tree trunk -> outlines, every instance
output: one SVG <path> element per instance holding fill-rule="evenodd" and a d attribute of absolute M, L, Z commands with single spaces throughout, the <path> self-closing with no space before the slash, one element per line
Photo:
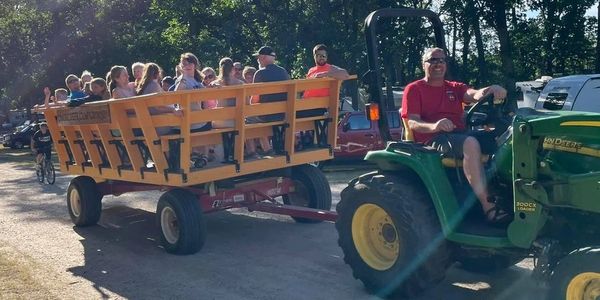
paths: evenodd
<path fill-rule="evenodd" d="M 463 41 L 462 64 L 462 71 L 459 77 L 464 79 L 465 78 L 470 78 L 470 70 L 469 59 L 468 57 L 470 52 L 469 49 L 471 40 L 471 36 L 469 28 L 468 16 L 464 15 L 462 19 L 463 20 L 462 29 Z"/>
<path fill-rule="evenodd" d="M 466 0 L 466 11 L 467 15 L 470 19 L 472 28 L 476 43 L 477 55 L 478 75 L 476 80 L 476 84 L 479 85 L 487 81 L 487 68 L 485 58 L 485 54 L 483 40 L 481 31 L 480 26 L 479 17 L 478 19 L 479 14 L 475 7 L 473 0 Z"/>
<path fill-rule="evenodd" d="M 553 0 L 545 0 L 543 2 L 546 9 L 546 13 L 544 22 L 543 26 L 544 36 L 544 62 L 543 75 L 553 75 L 553 66 L 554 52 L 552 47 L 553 45 L 556 28 L 557 21 L 555 16 L 556 12 L 556 5 Z"/>
<path fill-rule="evenodd" d="M 509 93 L 509 98 L 515 95 L 514 63 L 513 65 L 511 44 L 507 26 L 506 11 L 506 3 L 503 1 L 493 1 L 494 5 L 494 13 L 495 25 L 499 40 L 500 46 L 500 55 L 504 77 L 504 86 Z"/>

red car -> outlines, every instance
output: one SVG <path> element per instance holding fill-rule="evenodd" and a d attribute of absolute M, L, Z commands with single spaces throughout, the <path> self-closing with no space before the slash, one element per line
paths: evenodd
<path fill-rule="evenodd" d="M 362 159 L 368 151 L 385 149 L 385 145 L 381 138 L 377 121 L 368 121 L 364 112 L 348 112 L 343 115 L 338 123 L 338 130 L 337 145 L 334 151 L 334 155 L 335 159 Z M 388 122 L 393 140 L 400 140 L 402 136 L 402 125 L 400 119 L 399 111 L 388 111 Z"/>

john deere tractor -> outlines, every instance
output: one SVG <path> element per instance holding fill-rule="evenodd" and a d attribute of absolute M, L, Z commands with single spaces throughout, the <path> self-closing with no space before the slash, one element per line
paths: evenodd
<path fill-rule="evenodd" d="M 438 47 L 446 49 L 441 22 L 435 13 L 425 10 L 399 9 L 383 9 L 371 13 L 366 20 L 366 33 L 370 72 L 365 76 L 371 98 L 367 113 L 373 118 L 378 118 L 382 137 L 388 141 L 386 150 L 369 152 L 365 159 L 378 165 L 378 170 L 353 179 L 343 191 L 337 209 L 339 215 L 336 225 L 345 262 L 352 268 L 354 277 L 362 281 L 369 292 L 385 297 L 394 296 L 412 297 L 440 281 L 451 264 L 458 262 L 465 269 L 477 272 L 491 272 L 506 268 L 527 257 L 535 259 L 534 276 L 549 282 L 549 299 L 599 299 L 600 295 L 600 114 L 565 112 L 546 112 L 529 109 L 517 109 L 514 100 L 496 104 L 492 99 L 484 99 L 469 109 L 465 119 L 471 130 L 489 130 L 496 136 L 497 148 L 494 154 L 484 158 L 489 189 L 499 196 L 496 204 L 515 214 L 508 226 L 492 226 L 486 221 L 481 208 L 463 174 L 461 160 L 445 157 L 430 147 L 406 140 L 391 141 L 385 111 L 389 108 L 388 97 L 382 96 L 383 76 L 379 65 L 389 65 L 379 57 L 378 27 L 387 19 L 404 17 L 429 20 Z M 410 130 L 405 128 L 405 137 L 410 137 Z"/>

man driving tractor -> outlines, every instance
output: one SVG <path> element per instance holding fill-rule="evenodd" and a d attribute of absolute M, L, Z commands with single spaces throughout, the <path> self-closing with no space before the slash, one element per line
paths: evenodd
<path fill-rule="evenodd" d="M 463 83 L 445 80 L 445 76 L 447 69 L 447 58 L 444 50 L 440 48 L 429 48 L 424 51 L 422 61 L 425 77 L 407 85 L 403 94 L 401 116 L 408 123 L 407 130 L 412 133 L 415 142 L 423 143 L 432 146 L 446 155 L 456 158 L 463 158 L 463 166 L 464 174 L 481 204 L 488 221 L 494 224 L 506 224 L 511 221 L 511 215 L 494 204 L 494 197 L 489 194 L 486 177 L 480 155 L 495 153 L 496 143 L 494 136 L 486 131 L 468 131 L 465 124 L 463 103 L 472 103 L 477 102 L 489 94 L 493 94 L 495 100 L 500 100 L 506 97 L 507 91 L 501 86 L 493 85 L 480 89 L 473 89 Z"/>

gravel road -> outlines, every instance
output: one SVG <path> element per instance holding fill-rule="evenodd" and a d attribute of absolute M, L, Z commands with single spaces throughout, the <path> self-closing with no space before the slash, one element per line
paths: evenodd
<path fill-rule="evenodd" d="M 350 268 L 343 263 L 341 250 L 337 245 L 337 234 L 332 223 L 308 224 L 296 224 L 289 217 L 250 212 L 240 209 L 207 215 L 208 235 L 204 248 L 195 255 L 181 257 L 167 254 L 159 245 L 154 213 L 159 193 L 146 192 L 104 197 L 102 218 L 97 227 L 74 228 L 67 213 L 65 195 L 70 176 L 58 176 L 54 186 L 37 184 L 30 165 L 4 158 L 0 162 L 0 244 L 36 265 L 36 279 L 50 291 L 48 298 L 65 299 L 176 299 L 375 299 L 365 293 L 361 282 L 353 279 Z M 446 280 L 419 299 L 538 299 L 543 291 L 530 278 L 530 262 L 524 261 L 517 266 L 493 275 L 475 275 L 453 267 L 449 272 Z M 327 171 L 336 204 L 339 200 L 339 193 L 349 179 L 366 170 L 349 170 Z"/>

